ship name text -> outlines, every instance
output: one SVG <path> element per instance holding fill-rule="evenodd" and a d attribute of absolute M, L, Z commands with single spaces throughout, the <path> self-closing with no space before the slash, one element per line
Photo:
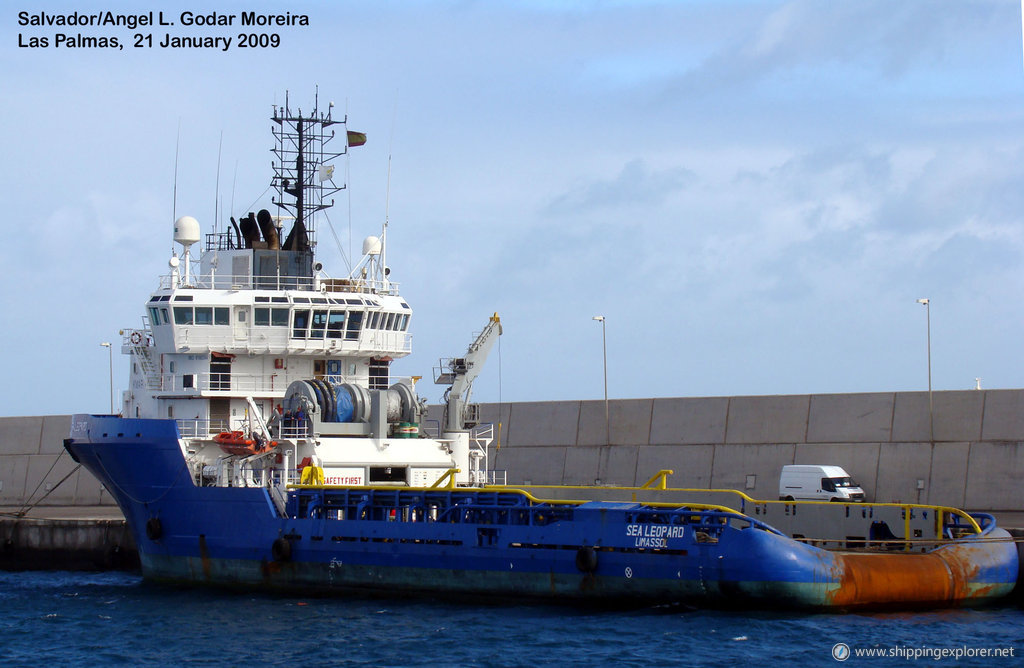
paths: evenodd
<path fill-rule="evenodd" d="M 626 529 L 626 536 L 634 539 L 634 546 L 648 548 L 668 548 L 667 540 L 671 538 L 683 538 L 685 526 L 677 525 L 653 524 L 627 524 Z"/>

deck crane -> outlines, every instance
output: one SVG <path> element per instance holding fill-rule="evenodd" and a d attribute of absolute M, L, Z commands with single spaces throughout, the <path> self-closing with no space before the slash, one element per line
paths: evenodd
<path fill-rule="evenodd" d="M 502 332 L 499 315 L 495 313 L 470 345 L 464 357 L 441 359 L 439 367 L 435 367 L 435 384 L 450 385 L 444 394 L 445 403 L 444 432 L 456 432 L 465 430 L 468 423 L 476 420 L 467 418 L 469 402 L 473 382 L 479 374 L 487 357 L 497 338 Z"/>
<path fill-rule="evenodd" d="M 470 345 L 464 357 L 443 359 L 435 370 L 435 384 L 450 385 L 444 392 L 445 405 L 441 438 L 450 443 L 454 460 L 460 463 L 455 474 L 455 482 L 460 485 L 483 484 L 486 480 L 487 446 L 490 442 L 490 436 L 471 438 L 470 429 L 478 425 L 478 417 L 469 401 L 473 382 L 479 374 L 494 343 L 502 332 L 499 316 L 496 312 Z"/>

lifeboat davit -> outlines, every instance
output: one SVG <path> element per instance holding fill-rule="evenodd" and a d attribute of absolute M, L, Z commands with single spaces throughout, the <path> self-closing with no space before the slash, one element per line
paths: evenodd
<path fill-rule="evenodd" d="M 226 454 L 248 456 L 261 454 L 270 450 L 276 446 L 278 442 L 261 439 L 255 436 L 249 438 L 241 431 L 232 431 L 218 433 L 213 439 Z"/>

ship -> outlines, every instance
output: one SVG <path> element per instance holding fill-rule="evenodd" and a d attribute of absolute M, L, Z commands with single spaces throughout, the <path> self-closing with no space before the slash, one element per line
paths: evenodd
<path fill-rule="evenodd" d="M 272 110 L 273 169 L 270 207 L 232 217 L 203 236 L 197 219 L 184 215 L 173 222 L 174 252 L 144 308 L 141 325 L 122 330 L 122 351 L 130 358 L 129 383 L 118 415 L 75 414 L 64 448 L 98 478 L 120 507 L 135 539 L 145 580 L 319 594 L 423 595 L 650 605 L 684 603 L 713 606 L 784 607 L 836 610 L 977 605 L 997 600 L 1014 589 L 1018 567 L 1016 546 L 991 516 L 930 505 L 755 500 L 738 491 L 671 489 L 667 469 L 637 487 L 574 487 L 511 484 L 489 465 L 496 432 L 471 401 L 472 386 L 503 328 L 498 313 L 490 316 L 465 350 L 433 368 L 434 382 L 446 388 L 439 417 L 434 419 L 416 389 L 421 377 L 393 377 L 391 363 L 411 353 L 411 309 L 386 263 L 388 220 L 362 243 L 362 257 L 339 275 L 330 275 L 316 259 L 318 219 L 344 185 L 333 163 L 367 140 L 332 111 L 292 109 L 288 99 Z"/>

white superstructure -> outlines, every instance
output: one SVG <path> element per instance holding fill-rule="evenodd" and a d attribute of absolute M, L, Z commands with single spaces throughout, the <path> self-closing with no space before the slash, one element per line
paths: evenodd
<path fill-rule="evenodd" d="M 385 265 L 386 231 L 363 241 L 363 258 L 347 276 L 331 278 L 315 260 L 315 213 L 334 204 L 328 197 L 345 186 L 336 184 L 331 161 L 366 141 L 364 135 L 346 130 L 346 120 L 333 120 L 331 112 L 293 113 L 287 104 L 274 110 L 276 215 L 265 209 L 230 221 L 233 227 L 201 236 L 199 222 L 187 215 L 174 222 L 174 240 L 182 249 L 170 258 L 169 269 L 146 304 L 142 327 L 122 331 L 124 352 L 131 356 L 130 385 L 123 398 L 123 416 L 175 419 L 197 484 L 246 485 L 284 484 L 298 473 L 297 463 L 307 460 L 322 470 L 328 484 L 433 484 L 454 467 L 457 483 L 477 483 L 485 481 L 486 442 L 449 419 L 438 439 L 423 438 L 420 421 L 425 407 L 415 392 L 415 379 L 392 379 L 389 373 L 390 362 L 411 352 L 411 311 Z M 329 147 L 333 138 L 344 142 L 343 150 L 334 153 Z M 474 458 L 467 455 L 466 438 L 473 442 Z"/>

